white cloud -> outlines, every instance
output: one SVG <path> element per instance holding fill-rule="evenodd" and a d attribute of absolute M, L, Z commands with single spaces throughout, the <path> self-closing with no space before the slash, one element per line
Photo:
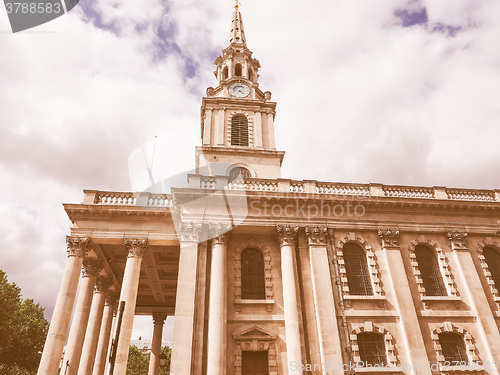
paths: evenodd
<path fill-rule="evenodd" d="M 403 28 L 393 11 L 407 6 L 407 1 L 395 0 L 385 2 L 340 0 L 315 2 L 254 0 L 241 5 L 249 47 L 261 63 L 261 89 L 272 91 L 279 108 L 276 120 L 278 147 L 287 151 L 283 168 L 283 177 L 336 181 L 499 188 L 500 178 L 497 172 L 500 149 L 498 145 L 500 109 L 500 47 L 498 43 L 500 2 L 491 1 L 478 3 L 467 0 L 423 1 L 430 23 Z M 28 32 L 10 35 L 6 14 L 0 13 L 0 47 L 2 54 L 0 61 L 0 168 L 3 184 L 0 212 L 4 241 L 0 265 L 24 292 L 52 310 L 65 261 L 64 237 L 70 226 L 60 203 L 82 201 L 81 189 L 130 190 L 127 161 L 133 151 L 156 136 L 189 126 L 199 126 L 199 106 L 206 87 L 215 85 L 213 60 L 226 45 L 232 9 L 227 4 L 190 0 L 140 2 L 99 0 L 89 4 L 96 13 L 85 15 L 79 6 L 70 14 Z M 431 31 L 436 23 L 464 28 L 453 37 L 445 32 Z M 101 30 L 85 20 L 109 27 Z"/>

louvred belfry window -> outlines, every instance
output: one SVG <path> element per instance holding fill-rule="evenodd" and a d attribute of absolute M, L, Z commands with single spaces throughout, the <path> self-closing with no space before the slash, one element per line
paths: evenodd
<path fill-rule="evenodd" d="M 447 294 L 446 288 L 439 267 L 435 254 L 432 250 L 425 246 L 417 246 L 415 249 L 416 258 L 425 290 L 425 294 L 428 296 L 446 296 Z"/>
<path fill-rule="evenodd" d="M 365 252 L 359 245 L 348 243 L 343 246 L 343 256 L 345 264 L 347 280 L 349 289 L 349 295 L 373 295 L 373 291 Z"/>
<path fill-rule="evenodd" d="M 438 334 L 439 338 L 439 341 L 445 361 L 454 362 L 452 361 L 464 362 L 468 362 L 468 358 L 464 341 L 462 335 L 452 332 L 443 332 Z"/>
<path fill-rule="evenodd" d="M 362 366 L 371 365 L 387 365 L 387 357 L 385 344 L 383 336 L 379 334 L 365 332 L 357 334 L 357 339 Z"/>
<path fill-rule="evenodd" d="M 484 247 L 483 253 L 486 262 L 488 266 L 488 269 L 494 282 L 496 290 L 500 289 L 500 252 L 495 249 L 491 247 Z"/>
<path fill-rule="evenodd" d="M 231 121 L 231 145 L 238 146 L 248 146 L 249 144 L 248 124 L 248 120 L 246 116 L 242 115 L 235 115 Z"/>
<path fill-rule="evenodd" d="M 262 253 L 256 249 L 245 249 L 241 254 L 241 293 L 242 299 L 265 299 L 265 285 L 264 262 Z"/>

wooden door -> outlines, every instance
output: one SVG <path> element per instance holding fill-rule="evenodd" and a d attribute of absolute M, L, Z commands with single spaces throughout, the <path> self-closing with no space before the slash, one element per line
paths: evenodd
<path fill-rule="evenodd" d="M 269 375 L 268 368 L 268 351 L 242 351 L 242 375 Z"/>

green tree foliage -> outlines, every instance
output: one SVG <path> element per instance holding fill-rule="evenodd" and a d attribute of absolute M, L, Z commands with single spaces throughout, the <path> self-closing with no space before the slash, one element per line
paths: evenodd
<path fill-rule="evenodd" d="M 163 354 L 167 357 L 166 360 L 166 365 L 164 368 L 160 368 L 160 375 L 169 375 L 170 373 L 171 353 L 171 348 L 164 346 L 163 348 L 162 346 L 161 353 Z"/>
<path fill-rule="evenodd" d="M 131 344 L 129 351 L 128 361 L 127 366 L 127 375 L 147 375 L 148 373 L 150 357 L 150 354 L 145 355 L 135 346 Z M 167 347 L 162 347 L 161 352 L 167 357 L 166 361 L 166 365 L 164 368 L 160 368 L 160 375 L 170 375 L 170 367 L 171 349 Z"/>
<path fill-rule="evenodd" d="M 148 371 L 149 361 L 149 354 L 145 355 L 134 345 L 130 345 L 127 366 L 127 370 L 126 375 L 147 375 Z"/>
<path fill-rule="evenodd" d="M 21 289 L 14 283 L 9 283 L 5 272 L 0 269 L 0 374 L 4 375 L 27 375 L 36 374 L 46 336 L 48 329 L 48 323 L 44 317 L 44 308 L 37 304 L 31 299 L 22 300 Z"/>

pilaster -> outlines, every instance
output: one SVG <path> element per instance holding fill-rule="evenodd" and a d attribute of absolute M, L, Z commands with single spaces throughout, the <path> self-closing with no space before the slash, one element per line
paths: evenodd
<path fill-rule="evenodd" d="M 408 373 L 418 375 L 431 375 L 429 367 L 425 365 L 428 361 L 425 345 L 410 288 L 401 251 L 399 239 L 400 235 L 399 229 L 386 228 L 377 230 L 380 238 L 388 269 L 390 280 L 389 286 L 395 299 L 395 303 L 399 318 L 399 324 L 402 335 L 404 339 L 403 343 L 408 354 L 409 364 L 422 364 L 422 369 L 416 373 L 417 366 L 410 366 Z"/>
<path fill-rule="evenodd" d="M 500 357 L 500 349 L 498 345 L 500 342 L 500 333 L 492 311 L 488 303 L 468 245 L 468 235 L 465 231 L 455 230 L 447 233 L 451 248 L 456 262 L 459 268 L 457 272 L 467 295 L 461 298 L 467 298 L 467 303 L 471 308 L 477 320 L 477 324 L 483 346 L 486 350 L 482 359 L 484 363 L 491 363 Z M 492 370 L 492 374 L 499 374 L 498 367 L 496 371 Z"/>
<path fill-rule="evenodd" d="M 342 363 L 342 349 L 340 346 L 338 326 L 336 320 L 336 308 L 333 296 L 333 293 L 327 248 L 328 229 L 326 227 L 314 226 L 305 226 L 305 233 L 308 241 L 311 272 L 315 310 L 320 351 L 321 362 L 336 363 Z M 344 372 L 338 367 L 330 366 L 321 373 L 331 375 L 336 374 L 340 375 Z"/>

